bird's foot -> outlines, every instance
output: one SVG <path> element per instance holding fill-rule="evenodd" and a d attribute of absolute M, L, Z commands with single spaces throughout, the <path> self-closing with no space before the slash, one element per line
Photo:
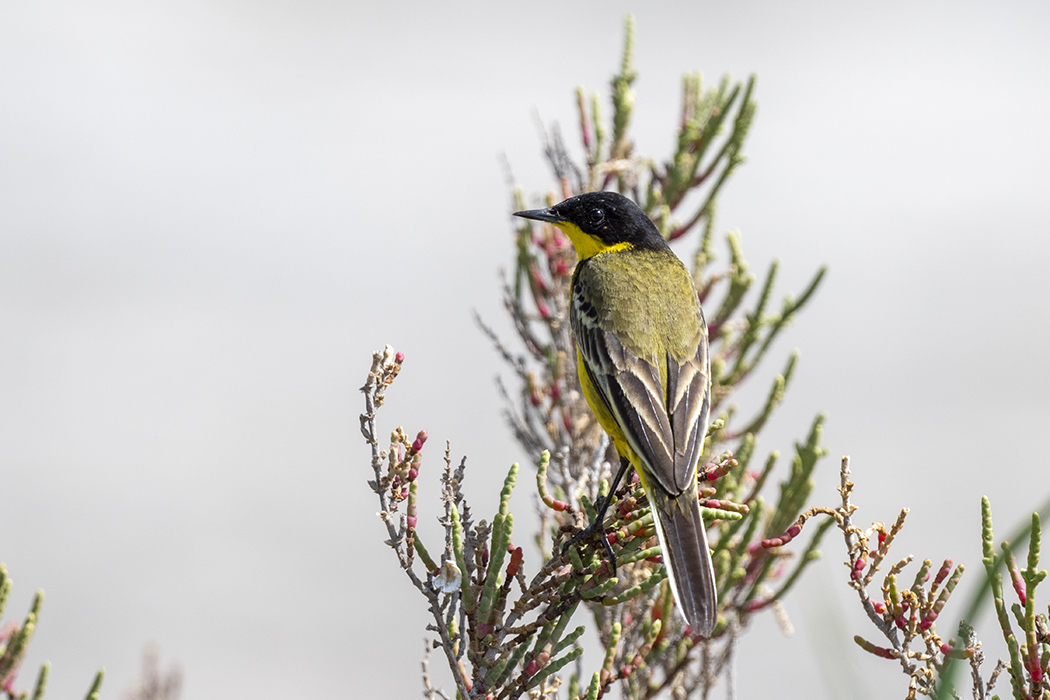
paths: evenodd
<path fill-rule="evenodd" d="M 571 546 L 581 541 L 587 540 L 598 535 L 609 562 L 611 571 L 610 575 L 615 576 L 617 565 L 617 558 L 615 553 L 612 548 L 607 535 L 605 531 L 602 519 L 596 518 L 590 525 L 576 534 L 565 543 L 562 548 L 562 554 L 565 554 Z M 600 500 L 597 508 L 598 512 L 604 512 L 603 505 Z M 605 498 L 611 498 L 611 495 Z"/>

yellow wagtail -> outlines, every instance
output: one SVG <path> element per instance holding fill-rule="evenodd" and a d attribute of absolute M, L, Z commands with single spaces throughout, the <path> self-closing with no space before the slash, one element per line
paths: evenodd
<path fill-rule="evenodd" d="M 698 500 L 697 469 L 707 431 L 710 408 L 710 364 L 706 323 L 691 276 L 642 209 L 629 199 L 614 192 L 594 192 L 570 198 L 550 208 L 517 212 L 517 216 L 551 223 L 566 233 L 580 257 L 572 278 L 570 321 L 576 340 L 579 379 L 585 398 L 614 444 L 622 462 L 608 495 L 600 505 L 597 519 L 584 533 L 600 530 L 605 509 L 628 465 L 633 465 L 647 494 L 678 609 L 695 632 L 710 637 L 718 615 L 712 562 Z"/>

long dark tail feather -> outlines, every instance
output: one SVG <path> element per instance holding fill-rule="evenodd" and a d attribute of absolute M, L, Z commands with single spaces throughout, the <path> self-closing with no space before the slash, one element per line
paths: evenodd
<path fill-rule="evenodd" d="M 697 497 L 684 493 L 673 499 L 666 494 L 651 500 L 658 525 L 664 560 L 679 609 L 694 631 L 708 638 L 714 629 L 717 619 L 717 601 L 713 567 L 704 526 Z"/>

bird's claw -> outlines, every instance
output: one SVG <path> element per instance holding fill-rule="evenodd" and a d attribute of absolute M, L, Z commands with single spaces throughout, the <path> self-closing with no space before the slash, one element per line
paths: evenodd
<path fill-rule="evenodd" d="M 579 541 L 589 539 L 597 534 L 599 537 L 609 562 L 611 570 L 610 575 L 615 575 L 617 567 L 617 558 L 605 532 L 603 524 L 599 519 L 579 532 L 562 545 L 562 554 L 564 555 L 572 545 Z"/>

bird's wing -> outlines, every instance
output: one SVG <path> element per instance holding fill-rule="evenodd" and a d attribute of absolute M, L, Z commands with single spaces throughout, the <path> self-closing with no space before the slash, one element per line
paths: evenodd
<path fill-rule="evenodd" d="M 680 365 L 664 350 L 645 358 L 629 350 L 614 333 L 599 326 L 586 300 L 574 294 L 574 313 L 570 315 L 579 350 L 591 383 L 635 452 L 647 464 L 649 473 L 673 496 L 689 488 L 702 449 L 709 411 L 709 376 L 706 332 L 702 336 L 695 356 Z M 666 398 L 661 379 L 661 363 L 665 367 L 668 379 Z"/>
<path fill-rule="evenodd" d="M 675 449 L 675 476 L 678 486 L 684 489 L 689 480 L 695 479 L 695 469 L 702 453 L 710 414 L 710 364 L 706 326 L 701 315 L 701 325 L 702 333 L 695 355 L 680 364 L 668 353 L 668 398 Z"/>

